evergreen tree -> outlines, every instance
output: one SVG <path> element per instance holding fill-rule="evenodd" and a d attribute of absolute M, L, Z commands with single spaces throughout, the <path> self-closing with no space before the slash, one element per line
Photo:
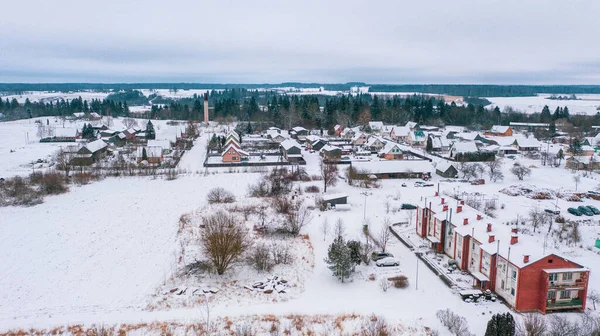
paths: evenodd
<path fill-rule="evenodd" d="M 146 126 L 145 135 L 147 140 L 153 140 L 156 138 L 156 134 L 154 128 L 154 127 L 150 120 L 149 120 Z"/>
<path fill-rule="evenodd" d="M 569 146 L 569 150 L 572 154 L 576 156 L 581 154 L 582 152 L 581 143 L 579 139 L 575 138 L 573 138 Z"/>
<path fill-rule="evenodd" d="M 549 131 L 552 137 L 553 136 L 556 134 L 556 126 L 554 122 L 551 122 L 549 127 Z"/>
<path fill-rule="evenodd" d="M 561 108 L 559 107 L 557 107 L 552 117 L 552 120 L 556 120 L 561 118 L 562 117 Z"/>
<path fill-rule="evenodd" d="M 542 110 L 541 114 L 540 115 L 540 122 L 545 123 L 547 123 L 551 121 L 552 120 L 552 116 L 550 111 L 548 105 L 545 105 Z"/>
<path fill-rule="evenodd" d="M 428 136 L 426 146 L 426 150 L 427 152 L 431 152 L 433 150 L 432 137 L 430 136 Z"/>
<path fill-rule="evenodd" d="M 142 152 L 142 161 L 147 161 L 148 159 L 147 152 L 145 147 L 143 147 Z"/>
<path fill-rule="evenodd" d="M 328 264 L 328 268 L 333 272 L 333 275 L 343 282 L 350 277 L 354 269 L 354 262 L 352 261 L 351 250 L 346 244 L 342 236 L 338 236 L 334 241 L 329 247 L 328 252 L 328 257 L 324 260 Z"/>
<path fill-rule="evenodd" d="M 247 124 L 246 130 L 246 134 L 253 134 L 253 130 L 252 125 L 249 121 Z"/>
<path fill-rule="evenodd" d="M 562 110 L 562 118 L 564 118 L 568 120 L 570 120 L 570 116 L 568 107 L 566 105 Z"/>
<path fill-rule="evenodd" d="M 560 164 L 564 158 L 564 153 L 562 148 L 560 148 L 557 154 L 556 158 L 559 160 L 558 165 L 560 165 Z"/>
<path fill-rule="evenodd" d="M 347 242 L 347 245 L 350 250 L 350 254 L 352 262 L 356 264 L 360 264 L 362 260 L 361 257 L 360 253 L 361 247 L 361 243 L 355 240 L 351 240 Z"/>
<path fill-rule="evenodd" d="M 508 312 L 504 314 L 500 313 L 493 315 L 487 325 L 485 336 L 515 336 L 515 322 L 513 316 Z"/>

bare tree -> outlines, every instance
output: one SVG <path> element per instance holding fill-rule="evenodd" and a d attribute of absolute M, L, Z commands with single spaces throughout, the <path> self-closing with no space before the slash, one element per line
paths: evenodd
<path fill-rule="evenodd" d="M 462 162 L 458 164 L 458 169 L 461 174 L 462 174 L 462 178 L 468 181 L 469 180 L 473 178 L 477 178 L 483 174 L 484 170 L 483 166 L 479 163 L 474 163 Z"/>
<path fill-rule="evenodd" d="M 69 178 L 69 173 L 72 167 L 71 160 L 71 154 L 63 150 L 61 147 L 56 153 L 54 159 L 56 165 L 56 169 L 65 171 L 65 178 Z"/>
<path fill-rule="evenodd" d="M 329 229 L 329 224 L 327 218 L 326 216 L 321 224 L 321 231 L 322 229 L 323 237 L 324 241 L 325 241 L 330 228 Z"/>
<path fill-rule="evenodd" d="M 391 223 L 390 219 L 386 217 L 383 222 L 383 224 L 379 232 L 377 233 L 376 238 L 382 250 L 382 252 L 385 252 L 388 244 L 391 239 L 391 232 L 389 228 L 389 227 Z"/>
<path fill-rule="evenodd" d="M 569 320 L 567 317 L 558 315 L 553 315 L 550 319 L 549 327 L 549 331 L 548 335 L 553 336 L 578 336 L 583 335 L 582 331 L 581 331 L 578 323 L 574 321 Z"/>
<path fill-rule="evenodd" d="M 499 180 L 503 180 L 504 176 L 501 170 L 503 165 L 503 160 L 500 158 L 497 159 L 493 161 L 491 161 L 485 162 L 488 169 L 488 174 L 492 182 L 495 182 Z"/>
<path fill-rule="evenodd" d="M 529 212 L 529 220 L 531 221 L 531 225 L 533 228 L 533 232 L 535 233 L 537 228 L 544 223 L 546 219 L 545 212 L 536 207 L 537 208 L 531 208 Z"/>
<path fill-rule="evenodd" d="M 600 301 L 600 294 L 599 292 L 595 290 L 591 290 L 589 294 L 588 293 L 588 298 L 593 304 L 594 310 L 596 310 L 596 302 Z"/>
<path fill-rule="evenodd" d="M 518 324 L 517 329 L 518 327 L 519 335 L 534 336 L 542 336 L 546 334 L 547 328 L 546 322 L 544 318 L 541 314 L 535 313 L 529 313 L 523 315 L 522 323 Z"/>
<path fill-rule="evenodd" d="M 573 180 L 575 184 L 576 188 L 576 190 L 578 190 L 578 186 L 581 180 L 581 176 L 577 174 L 573 176 Z"/>
<path fill-rule="evenodd" d="M 309 223 L 312 218 L 312 214 L 310 210 L 306 207 L 301 205 L 297 209 L 290 212 L 285 216 L 286 219 L 284 223 L 285 229 L 290 233 L 295 236 L 299 234 L 302 229 Z"/>
<path fill-rule="evenodd" d="M 111 127 L 114 125 L 114 121 L 112 116 L 107 116 L 103 118 L 105 119 L 105 125 L 110 128 Z"/>
<path fill-rule="evenodd" d="M 221 187 L 217 187 L 210 190 L 207 196 L 207 201 L 212 204 L 215 203 L 231 203 L 235 202 L 235 196 L 230 192 Z"/>
<path fill-rule="evenodd" d="M 321 177 L 322 175 L 324 186 L 324 192 L 326 192 L 328 186 L 335 186 L 337 183 L 338 170 L 336 165 L 335 164 L 325 163 L 323 158 L 320 164 Z"/>
<path fill-rule="evenodd" d="M 391 201 L 390 203 L 389 199 L 386 199 L 385 203 L 384 203 L 386 214 L 390 214 L 389 213 L 391 209 Z"/>
<path fill-rule="evenodd" d="M 245 226 L 233 216 L 228 214 L 223 211 L 220 211 L 202 219 L 204 228 L 200 240 L 203 250 L 216 270 L 219 275 L 224 274 L 231 264 L 237 261 L 251 245 L 251 241 Z"/>
<path fill-rule="evenodd" d="M 530 175 L 531 175 L 531 169 L 524 166 L 520 164 L 518 164 L 511 168 L 511 173 L 515 175 L 519 180 L 523 180 L 526 177 Z"/>
<path fill-rule="evenodd" d="M 122 122 L 125 127 L 125 128 L 129 129 L 138 126 L 137 120 L 136 120 L 132 118 L 124 118 Z"/>

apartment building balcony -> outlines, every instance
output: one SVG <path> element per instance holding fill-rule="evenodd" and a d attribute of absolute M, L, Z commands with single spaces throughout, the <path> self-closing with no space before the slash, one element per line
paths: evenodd
<path fill-rule="evenodd" d="M 575 298 L 574 299 L 566 300 L 547 301 L 546 311 L 547 310 L 551 310 L 570 309 L 574 309 L 583 308 L 583 303 L 581 299 Z"/>

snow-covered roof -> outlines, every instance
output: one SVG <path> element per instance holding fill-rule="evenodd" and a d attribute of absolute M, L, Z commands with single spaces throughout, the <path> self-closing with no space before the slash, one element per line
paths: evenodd
<path fill-rule="evenodd" d="M 383 125 L 382 128 L 382 132 L 386 133 L 390 133 L 395 126 L 393 125 Z"/>
<path fill-rule="evenodd" d="M 575 272 L 582 272 L 589 271 L 589 269 L 585 267 L 582 267 L 578 268 L 567 268 L 547 269 L 543 269 L 544 272 L 549 273 L 556 273 Z"/>
<path fill-rule="evenodd" d="M 328 152 L 338 150 L 342 151 L 341 150 L 341 148 L 327 144 L 328 145 L 323 146 L 320 151 L 323 152 Z"/>
<path fill-rule="evenodd" d="M 442 172 L 446 172 L 449 168 L 454 166 L 453 164 L 449 162 L 444 160 L 445 161 L 440 161 L 436 166 L 436 170 L 438 170 Z M 455 169 L 457 168 L 455 167 L 454 167 Z"/>
<path fill-rule="evenodd" d="M 383 126 L 384 125 L 382 121 L 371 121 L 373 122 L 369 122 L 369 127 L 373 130 L 382 130 Z"/>
<path fill-rule="evenodd" d="M 415 128 L 418 124 L 417 122 L 408 121 L 405 125 L 405 126 L 410 128 L 411 129 Z"/>
<path fill-rule="evenodd" d="M 501 134 L 506 132 L 510 127 L 511 126 L 493 125 L 491 129 L 490 128 L 490 133 Z"/>
<path fill-rule="evenodd" d="M 327 201 L 331 200 L 336 199 L 347 197 L 348 197 L 348 194 L 342 193 L 337 193 L 335 194 L 326 194 L 322 196 L 323 201 Z"/>
<path fill-rule="evenodd" d="M 410 133 L 411 132 L 409 127 L 403 126 L 395 126 L 394 129 L 393 128 L 396 137 L 407 137 Z"/>
<path fill-rule="evenodd" d="M 379 154 L 386 154 L 393 150 L 392 149 L 396 148 L 400 151 L 399 154 L 403 153 L 401 148 L 397 143 L 391 142 L 387 142 L 384 146 L 379 152 Z"/>
<path fill-rule="evenodd" d="M 344 128 L 341 133 L 342 136 L 352 133 L 355 133 L 355 130 L 351 128 Z"/>
<path fill-rule="evenodd" d="M 335 125 L 334 128 L 334 130 L 337 131 L 342 128 L 342 126 L 338 124 L 339 125 Z"/>
<path fill-rule="evenodd" d="M 83 112 L 76 112 L 72 114 L 74 115 L 72 116 L 78 117 L 76 118 L 81 118 L 85 116 L 85 113 Z"/>
<path fill-rule="evenodd" d="M 356 141 L 358 139 L 362 137 L 366 137 L 366 134 L 362 132 L 358 131 L 360 132 L 355 132 L 355 134 L 352 138 L 352 141 Z"/>
<path fill-rule="evenodd" d="M 296 132 L 307 131 L 307 129 L 304 129 L 306 128 L 299 126 L 295 126 L 297 127 L 293 127 L 292 130 Z"/>
<path fill-rule="evenodd" d="M 492 141 L 496 143 L 501 146 L 512 146 L 517 138 L 513 136 L 486 136 L 485 139 L 489 140 L 487 141 Z"/>
<path fill-rule="evenodd" d="M 116 135 L 116 136 L 121 139 L 126 139 L 126 135 L 122 132 L 121 132 Z"/>
<path fill-rule="evenodd" d="M 528 138 L 517 138 L 515 141 L 518 147 L 527 148 L 540 148 L 540 144 L 538 140 L 532 137 Z"/>
<path fill-rule="evenodd" d="M 223 156 L 224 155 L 231 149 L 232 149 L 239 154 L 241 155 L 239 156 L 248 156 L 249 154 L 249 153 L 243 150 L 237 148 L 231 144 L 224 149 L 221 155 Z"/>
<path fill-rule="evenodd" d="M 445 132 L 456 132 L 461 133 L 465 131 L 465 127 L 461 126 L 459 126 L 447 125 L 449 126 L 445 126 L 444 129 Z"/>
<path fill-rule="evenodd" d="M 319 140 L 320 138 L 319 136 L 315 135 L 309 135 L 305 137 L 306 140 L 310 142 L 315 142 Z"/>
<path fill-rule="evenodd" d="M 148 139 L 147 144 L 148 147 L 153 146 L 161 147 L 164 150 L 172 148 L 169 140 L 149 140 Z"/>
<path fill-rule="evenodd" d="M 352 167 L 360 171 L 364 171 L 373 174 L 398 173 L 406 173 L 410 172 L 419 173 L 429 173 L 433 172 L 433 167 L 430 161 L 424 160 L 392 160 L 388 161 L 356 161 L 352 163 Z"/>
<path fill-rule="evenodd" d="M 466 140 L 474 141 L 480 134 L 477 132 L 466 132 L 462 133 L 459 133 L 455 135 L 455 137 Z"/>
<path fill-rule="evenodd" d="M 145 147 L 137 147 L 137 158 L 139 158 L 143 157 L 143 149 L 146 148 L 146 156 L 149 158 L 154 158 L 161 157 L 162 153 L 162 148 L 158 146 L 149 146 Z"/>
<path fill-rule="evenodd" d="M 474 142 L 455 142 L 452 147 L 452 151 L 456 153 L 465 153 L 478 152 L 478 148 Z"/>
<path fill-rule="evenodd" d="M 90 117 L 97 118 L 101 118 L 101 115 L 97 114 L 99 113 L 93 112 L 91 114 L 90 112 Z"/>
<path fill-rule="evenodd" d="M 378 143 L 384 144 L 384 140 L 380 138 L 375 136 L 370 136 L 372 137 L 369 137 L 366 143 L 367 146 L 372 146 Z"/>
<path fill-rule="evenodd" d="M 107 143 L 106 143 L 102 140 L 98 139 L 100 140 L 96 140 L 89 143 L 85 146 L 90 152 L 94 153 L 106 147 L 107 147 Z"/>
<path fill-rule="evenodd" d="M 291 139 L 287 139 L 284 141 L 280 143 L 282 144 L 280 144 L 282 148 L 287 151 L 292 148 L 294 147 L 301 148 L 300 144 L 296 141 Z"/>

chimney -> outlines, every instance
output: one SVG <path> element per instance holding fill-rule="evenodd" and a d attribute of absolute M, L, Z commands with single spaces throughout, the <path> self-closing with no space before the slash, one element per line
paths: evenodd
<path fill-rule="evenodd" d="M 523 258 L 523 263 L 528 263 L 529 261 L 529 257 L 531 256 L 527 255 L 524 255 Z"/>
<path fill-rule="evenodd" d="M 518 232 L 518 228 L 514 227 L 511 229 L 511 232 L 516 235 Z"/>
<path fill-rule="evenodd" d="M 513 245 L 517 243 L 518 243 L 518 235 L 514 234 L 511 237 L 510 244 Z"/>
<path fill-rule="evenodd" d="M 493 243 L 495 240 L 495 236 L 491 234 L 488 236 L 488 243 Z"/>
<path fill-rule="evenodd" d="M 448 211 L 448 205 L 444 205 L 443 207 L 443 211 Z"/>
<path fill-rule="evenodd" d="M 468 225 L 468 218 L 464 218 L 463 223 L 464 225 Z"/>
<path fill-rule="evenodd" d="M 483 217 L 479 214 L 477 216 L 477 220 L 482 220 Z"/>
<path fill-rule="evenodd" d="M 209 118 L 208 107 L 208 92 L 204 93 L 204 121 L 205 125 L 208 125 Z"/>
<path fill-rule="evenodd" d="M 462 207 L 463 206 L 459 205 L 457 207 L 456 213 L 458 213 L 462 212 Z"/>
<path fill-rule="evenodd" d="M 489 223 L 487 225 L 487 232 L 491 232 L 492 230 L 492 225 L 493 224 Z"/>
<path fill-rule="evenodd" d="M 439 194 L 436 190 L 435 195 L 436 197 L 440 195 Z M 443 200 L 443 199 L 442 198 L 442 200 Z M 443 204 L 443 201 L 442 202 Z"/>
<path fill-rule="evenodd" d="M 464 199 L 463 201 L 462 199 L 460 202 L 461 205 L 464 205 L 465 203 Z"/>
<path fill-rule="evenodd" d="M 441 200 L 441 204 L 445 204 L 445 198 L 442 197 Z"/>

